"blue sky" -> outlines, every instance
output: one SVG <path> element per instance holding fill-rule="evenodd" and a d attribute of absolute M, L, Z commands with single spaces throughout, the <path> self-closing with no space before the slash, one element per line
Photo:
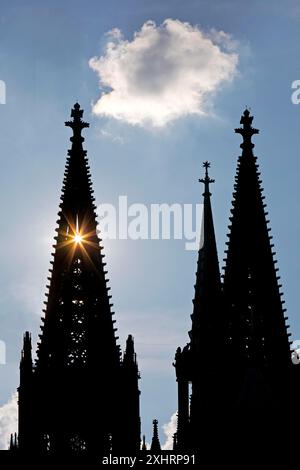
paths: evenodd
<path fill-rule="evenodd" d="M 234 176 L 240 141 L 234 133 L 245 105 L 250 106 L 261 133 L 255 140 L 269 214 L 293 339 L 300 339 L 298 284 L 300 258 L 299 241 L 299 149 L 300 107 L 291 103 L 291 82 L 300 78 L 299 43 L 300 8 L 298 1 L 251 1 L 154 0 L 66 1 L 2 1 L 0 12 L 0 80 L 5 81 L 7 89 L 6 104 L 0 106 L 0 148 L 1 170 L 0 199 L 2 219 L 0 253 L 0 338 L 7 344 L 7 365 L 0 365 L 0 405 L 7 402 L 18 383 L 18 367 L 23 331 L 32 330 L 35 340 L 38 332 L 64 168 L 70 133 L 64 124 L 76 99 L 85 110 L 85 119 L 90 122 L 90 129 L 85 131 L 86 141 L 97 203 L 117 203 L 118 195 L 127 195 L 129 203 L 201 203 L 202 188 L 197 181 L 202 174 L 202 161 L 211 160 L 211 174 L 216 180 L 213 189 L 213 206 L 220 261 L 222 265 Z M 92 113 L 92 106 L 99 98 L 99 78 L 89 65 L 90 58 L 105 54 L 108 31 L 117 28 L 122 31 L 124 40 L 132 42 L 134 34 L 150 19 L 159 27 L 168 18 L 186 23 L 206 33 L 213 30 L 226 32 L 234 41 L 238 62 L 234 79 L 218 85 L 210 99 L 211 112 L 204 116 L 187 114 L 160 127 L 133 125 L 123 120 Z M 141 372 L 142 429 L 150 440 L 152 418 L 158 418 L 160 425 L 167 423 L 176 409 L 176 384 L 172 361 L 177 346 L 186 344 L 190 323 L 197 252 L 185 250 L 184 240 L 107 240 L 104 244 L 121 346 L 129 332 L 134 334 Z M 150 87 L 155 75 L 144 76 Z"/>

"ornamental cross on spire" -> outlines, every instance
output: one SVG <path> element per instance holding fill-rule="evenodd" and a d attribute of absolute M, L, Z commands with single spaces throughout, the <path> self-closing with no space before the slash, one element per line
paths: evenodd
<path fill-rule="evenodd" d="M 209 184 L 215 182 L 215 180 L 210 178 L 208 174 L 208 168 L 210 168 L 210 162 L 206 161 L 203 164 L 204 169 L 205 167 L 205 177 L 200 179 L 199 178 L 199 182 L 204 183 L 205 187 L 205 189 L 203 195 L 209 195 L 211 194 L 209 190 Z"/>
<path fill-rule="evenodd" d="M 81 134 L 82 129 L 85 128 L 89 127 L 89 123 L 84 122 L 82 119 L 83 113 L 83 109 L 80 109 L 80 105 L 77 101 L 71 111 L 71 118 L 73 118 L 73 120 L 65 122 L 65 126 L 70 127 L 72 128 L 74 137 L 80 137 L 82 141 L 84 140 Z M 74 138 L 69 139 L 72 141 L 73 139 Z"/>
<path fill-rule="evenodd" d="M 249 150 L 252 154 L 252 150 L 254 147 L 254 145 L 251 140 L 253 135 L 259 133 L 259 130 L 252 127 L 253 116 L 250 115 L 250 110 L 246 107 L 245 111 L 241 117 L 240 123 L 244 127 L 240 128 L 236 128 L 234 133 L 238 133 L 241 134 L 243 138 L 243 143 L 239 146 L 244 150 L 242 151 Z"/>

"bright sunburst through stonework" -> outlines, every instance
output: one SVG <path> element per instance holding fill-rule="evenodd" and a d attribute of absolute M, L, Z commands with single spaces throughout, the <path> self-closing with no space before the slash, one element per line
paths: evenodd
<path fill-rule="evenodd" d="M 80 244 L 83 240 L 83 236 L 79 233 L 76 233 L 74 237 L 74 241 L 76 244 Z"/>

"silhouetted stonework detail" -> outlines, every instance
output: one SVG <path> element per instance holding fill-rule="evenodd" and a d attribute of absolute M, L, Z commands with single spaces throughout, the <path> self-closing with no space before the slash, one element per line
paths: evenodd
<path fill-rule="evenodd" d="M 123 358 L 117 342 L 116 329 L 104 259 L 97 231 L 96 208 L 86 153 L 81 144 L 85 141 L 80 132 L 89 125 L 82 120 L 83 111 L 77 102 L 71 112 L 71 120 L 65 123 L 73 132 L 71 148 L 68 152 L 55 240 L 52 266 L 50 273 L 46 305 L 37 350 L 37 358 L 33 366 L 31 352 L 31 339 L 29 333 L 25 334 L 20 368 L 18 449 L 25 452 L 82 453 L 87 452 L 91 455 L 104 455 L 111 451 L 116 453 L 124 451 L 134 454 L 140 449 L 139 376 L 133 337 L 128 337 L 126 350 Z"/>
<path fill-rule="evenodd" d="M 290 398 L 295 374 L 291 360 L 290 343 L 282 297 L 267 217 L 257 160 L 253 153 L 252 136 L 260 132 L 252 126 L 253 118 L 247 108 L 240 119 L 242 127 L 234 130 L 243 137 L 242 154 L 238 160 L 233 197 L 223 279 L 221 284 L 211 204 L 209 184 L 214 181 L 208 177 L 209 164 L 204 162 L 205 176 L 200 180 L 204 185 L 204 205 L 201 238 L 196 277 L 194 305 L 189 343 L 182 350 L 178 347 L 174 363 L 178 385 L 178 429 L 174 440 L 176 449 L 198 451 L 216 442 L 216 432 L 224 441 L 237 443 L 240 436 L 252 445 L 262 437 L 266 440 L 269 435 L 282 437 L 284 430 L 288 429 L 291 412 Z"/>

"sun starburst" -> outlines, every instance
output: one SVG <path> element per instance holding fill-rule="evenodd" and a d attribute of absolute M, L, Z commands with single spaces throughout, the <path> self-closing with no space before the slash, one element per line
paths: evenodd
<path fill-rule="evenodd" d="M 77 244 L 81 243 L 83 241 L 83 237 L 80 233 L 76 233 L 74 236 L 74 242 Z"/>

